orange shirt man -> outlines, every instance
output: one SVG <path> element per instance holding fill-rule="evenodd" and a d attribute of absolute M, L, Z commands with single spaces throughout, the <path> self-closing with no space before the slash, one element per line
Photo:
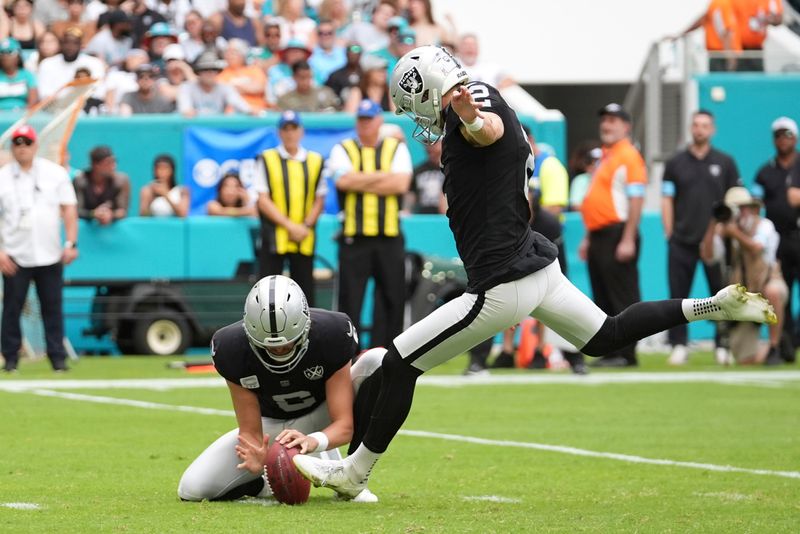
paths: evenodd
<path fill-rule="evenodd" d="M 767 33 L 767 26 L 772 25 L 777 25 L 782 22 L 783 8 L 781 0 L 733 0 L 732 2 L 742 47 L 747 50 L 761 50 Z"/>

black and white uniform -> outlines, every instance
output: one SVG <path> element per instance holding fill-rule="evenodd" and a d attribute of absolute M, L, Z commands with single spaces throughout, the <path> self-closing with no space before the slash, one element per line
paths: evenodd
<path fill-rule="evenodd" d="M 532 315 L 577 347 L 583 347 L 599 330 L 608 316 L 565 278 L 558 265 L 556 246 L 529 227 L 530 211 L 527 194 L 527 184 L 534 162 L 529 145 L 516 115 L 494 87 L 475 81 L 467 85 L 475 101 L 483 104 L 481 113 L 494 113 L 503 120 L 505 135 L 487 147 L 472 147 L 459 131 L 460 119 L 452 108 L 447 108 L 442 160 L 445 179 L 443 188 L 447 198 L 449 223 L 468 276 L 468 288 L 464 294 L 444 305 L 397 337 L 394 343 L 401 356 L 415 368 L 424 372 L 464 352 L 484 340 Z"/>
<path fill-rule="evenodd" d="M 252 351 L 241 320 L 217 331 L 212 340 L 212 355 L 217 372 L 228 381 L 253 391 L 258 397 L 261 410 L 263 432 L 273 439 L 284 429 L 295 429 L 306 434 L 323 430 L 331 423 L 326 401 L 325 382 L 355 357 L 358 349 L 358 340 L 355 330 L 346 314 L 310 308 L 311 322 L 307 352 L 293 369 L 285 373 L 273 373 L 262 364 Z M 182 499 L 191 501 L 220 498 L 232 489 L 259 477 L 235 466 L 241 462 L 235 452 L 239 431 L 237 427 L 217 439 L 189 466 L 180 481 L 178 493 Z M 386 349 L 373 349 L 362 354 L 351 368 L 352 381 L 356 394 L 361 385 L 380 365 Z M 332 449 L 319 455 L 328 458 L 340 458 L 338 450 Z"/>

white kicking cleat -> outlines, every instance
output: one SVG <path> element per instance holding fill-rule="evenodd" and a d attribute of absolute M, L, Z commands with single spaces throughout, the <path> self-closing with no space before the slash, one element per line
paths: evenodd
<path fill-rule="evenodd" d="M 777 317 L 773 307 L 761 294 L 748 292 L 742 284 L 734 284 L 724 288 L 711 298 L 711 302 L 719 307 L 723 320 L 777 324 Z"/>
<path fill-rule="evenodd" d="M 379 501 L 378 497 L 367 488 L 365 488 L 355 497 L 351 499 L 342 495 L 338 493 L 334 493 L 334 500 L 341 501 L 347 501 L 355 503 L 376 503 Z"/>
<path fill-rule="evenodd" d="M 351 466 L 342 460 L 323 460 L 311 456 L 299 454 L 293 457 L 293 462 L 300 473 L 317 487 L 327 487 L 334 490 L 345 499 L 353 499 L 366 490 L 367 480 L 363 479 L 354 483 L 350 476 Z M 353 473 L 353 478 L 358 477 Z"/>

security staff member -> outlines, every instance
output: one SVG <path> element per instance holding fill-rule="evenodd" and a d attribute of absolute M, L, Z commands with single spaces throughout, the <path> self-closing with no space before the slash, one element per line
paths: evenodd
<path fill-rule="evenodd" d="M 342 224 L 339 248 L 339 285 L 338 308 L 350 317 L 359 332 L 362 306 L 367 282 L 371 276 L 375 282 L 375 295 L 373 319 L 370 346 L 389 346 L 393 338 L 402 332 L 405 294 L 404 245 L 399 216 L 402 195 L 409 189 L 413 169 L 409 151 L 405 144 L 393 137 L 380 137 L 380 131 L 383 121 L 381 106 L 369 100 L 363 100 L 357 109 L 356 138 L 346 140 L 334 146 L 327 162 L 327 170 L 336 185 L 339 196 Z"/>
<path fill-rule="evenodd" d="M 728 155 L 712 147 L 711 140 L 715 132 L 714 116 L 706 110 L 699 110 L 693 114 L 691 125 L 691 141 L 687 148 L 678 152 L 666 164 L 662 187 L 662 221 L 668 244 L 668 272 L 671 298 L 688 298 L 700 254 L 700 245 L 712 216 L 713 205 L 722 201 L 727 190 L 739 184 L 740 178 L 735 161 Z M 673 365 L 683 365 L 688 359 L 686 324 L 670 329 L 668 336 L 673 349 L 668 362 Z M 722 275 L 719 263 L 710 264 L 703 264 L 710 291 L 715 292 L 722 288 Z M 718 335 L 717 360 L 720 364 L 729 363 L 729 355 L 719 344 L 720 340 Z"/>
<path fill-rule="evenodd" d="M 0 269 L 3 275 L 3 303 L 0 342 L 5 360 L 4 370 L 11 373 L 17 370 L 21 336 L 20 318 L 31 280 L 35 282 L 42 313 L 47 353 L 53 369 L 58 372 L 67 370 L 62 306 L 63 268 L 77 258 L 78 221 L 75 192 L 66 170 L 54 162 L 35 156 L 38 148 L 36 131 L 31 127 L 23 124 L 11 134 L 11 154 L 14 160 L 0 168 Z M 61 242 L 61 219 L 63 221 L 66 240 Z"/>
<path fill-rule="evenodd" d="M 259 257 L 260 277 L 282 274 L 287 261 L 291 276 L 299 285 L 312 305 L 314 292 L 313 267 L 315 244 L 315 226 L 322 211 L 327 190 L 326 181 L 321 179 L 324 158 L 318 153 L 307 150 L 301 146 L 304 131 L 299 113 L 288 110 L 281 115 L 278 125 L 281 143 L 278 147 L 264 151 L 258 158 L 255 190 L 258 194 L 258 208 L 261 219 L 261 245 Z"/>
<path fill-rule="evenodd" d="M 599 132 L 603 148 L 603 155 L 581 207 L 582 217 L 589 234 L 581 244 L 579 252 L 582 258 L 588 261 L 588 268 L 594 301 L 607 315 L 616 315 L 629 306 L 640 301 L 639 276 L 637 263 L 639 252 L 639 227 L 647 179 L 645 164 L 640 154 L 630 141 L 631 117 L 619 104 L 611 103 L 597 112 L 600 118 Z M 635 352 L 635 345 L 630 345 L 596 361 L 593 365 L 612 367 L 634 366 L 638 364 Z"/>
<path fill-rule="evenodd" d="M 791 314 L 792 290 L 796 281 L 800 281 L 800 209 L 800 161 L 796 149 L 798 134 L 798 124 L 790 117 L 779 117 L 771 125 L 776 155 L 759 170 L 755 182 L 754 192 L 761 196 L 766 210 L 766 218 L 772 221 L 780 237 L 777 255 L 789 293 L 784 323 L 784 333 L 781 344 L 781 357 L 788 362 L 795 362 L 795 350 L 798 340 L 795 333 L 796 323 Z"/>

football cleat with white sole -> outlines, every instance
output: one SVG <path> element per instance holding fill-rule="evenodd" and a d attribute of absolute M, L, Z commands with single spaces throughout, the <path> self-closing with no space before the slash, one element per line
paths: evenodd
<path fill-rule="evenodd" d="M 353 499 L 365 490 L 367 485 L 366 477 L 355 483 L 352 479 L 357 477 L 356 473 L 351 474 L 352 468 L 348 463 L 342 460 L 323 460 L 311 456 L 298 454 L 292 458 L 297 470 L 316 487 L 327 487 L 335 491 L 344 498 Z"/>
<path fill-rule="evenodd" d="M 379 502 L 378 497 L 367 488 L 365 488 L 355 497 L 351 499 L 342 495 L 338 493 L 334 493 L 334 500 L 341 501 L 347 501 L 355 503 L 375 503 Z"/>
<path fill-rule="evenodd" d="M 721 313 L 713 313 L 712 319 L 773 324 L 777 324 L 777 317 L 773 307 L 761 294 L 748 292 L 742 284 L 733 284 L 719 291 L 715 296 L 710 299 L 712 305 L 716 305 Z"/>

